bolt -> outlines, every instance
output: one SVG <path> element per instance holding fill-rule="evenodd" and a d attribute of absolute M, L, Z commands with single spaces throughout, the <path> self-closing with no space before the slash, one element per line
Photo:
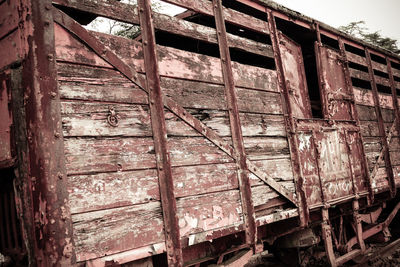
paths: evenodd
<path fill-rule="evenodd" d="M 57 175 L 60 180 L 62 180 L 63 179 L 63 175 L 61 173 L 57 173 L 59 174 Z"/>
<path fill-rule="evenodd" d="M 60 133 L 56 132 L 55 131 L 54 135 L 57 139 L 58 138 L 60 137 Z"/>
<path fill-rule="evenodd" d="M 51 96 L 53 99 L 56 98 L 57 94 L 56 92 L 51 92 Z"/>
<path fill-rule="evenodd" d="M 148 43 L 149 42 L 145 41 L 143 43 L 146 47 Z"/>

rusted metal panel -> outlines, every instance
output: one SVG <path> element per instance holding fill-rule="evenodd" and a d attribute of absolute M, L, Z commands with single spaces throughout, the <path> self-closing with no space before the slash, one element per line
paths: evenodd
<path fill-rule="evenodd" d="M 338 51 L 322 46 L 318 46 L 317 51 L 318 51 L 317 55 L 321 63 L 319 71 L 319 74 L 321 78 L 321 84 L 323 88 L 325 103 L 324 103 L 326 112 L 329 119 L 336 120 L 349 120 L 353 119 L 351 113 L 351 98 L 346 81 L 344 70 L 345 66 L 344 67 L 345 60 Z"/>
<path fill-rule="evenodd" d="M 275 62 L 277 66 L 277 73 L 279 88 L 281 95 L 283 112 L 285 117 L 285 124 L 291 155 L 293 170 L 293 174 L 295 178 L 297 198 L 297 203 L 301 225 L 304 226 L 308 224 L 309 216 L 309 209 L 307 205 L 304 183 L 304 176 L 303 178 L 300 162 L 300 154 L 298 151 L 298 142 L 295 129 L 296 126 L 294 120 L 292 113 L 292 108 L 290 104 L 290 98 L 288 90 L 286 86 L 284 70 L 284 63 L 282 62 L 282 58 L 279 46 L 279 37 L 274 15 L 271 9 L 266 9 L 268 18 L 268 23 L 271 34 L 270 35 L 275 57 Z"/>
<path fill-rule="evenodd" d="M 293 116 L 297 118 L 312 118 L 311 108 L 306 79 L 301 48 L 301 47 L 292 40 L 286 36 L 281 32 L 279 32 L 279 47 L 282 59 L 284 75 L 286 80 L 285 81 L 287 90 L 289 91 L 290 103 Z"/>
<path fill-rule="evenodd" d="M 239 111 L 237 98 L 230 55 L 226 30 L 221 0 L 213 0 L 215 21 L 216 25 L 220 55 L 222 72 L 225 85 L 225 95 L 228 108 L 233 147 L 236 151 L 236 156 L 235 158 L 238 170 L 237 171 L 244 219 L 246 235 L 246 243 L 253 246 L 257 241 L 257 229 L 255 223 L 255 219 L 254 208 L 252 200 L 252 195 L 250 187 L 249 176 L 246 153 L 243 138 L 239 114 Z"/>
<path fill-rule="evenodd" d="M 0 76 L 0 168 L 11 167 L 13 164 L 14 151 L 12 133 L 12 126 L 13 124 L 11 106 L 11 88 L 10 73 L 2 73 Z"/>

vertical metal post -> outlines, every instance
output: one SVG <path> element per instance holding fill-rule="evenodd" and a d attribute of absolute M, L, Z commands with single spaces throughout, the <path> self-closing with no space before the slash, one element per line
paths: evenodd
<path fill-rule="evenodd" d="M 271 10 L 267 8 L 268 23 L 270 30 L 270 36 L 274 53 L 274 57 L 275 61 L 279 88 L 280 89 L 282 108 L 284 113 L 286 130 L 290 149 L 290 156 L 291 154 L 293 172 L 296 183 L 296 188 L 299 212 L 300 223 L 303 227 L 307 226 L 309 219 L 309 213 L 304 186 L 304 180 L 300 164 L 300 157 L 298 147 L 299 147 L 296 130 L 296 124 L 292 115 L 289 93 L 285 79 L 281 54 L 279 47 L 278 32 L 273 14 Z"/>
<path fill-rule="evenodd" d="M 391 196 L 394 197 L 395 188 L 395 184 L 393 171 L 390 156 L 388 143 L 381 110 L 375 77 L 371 60 L 370 52 L 369 52 L 368 48 L 365 48 L 365 52 L 368 66 L 368 70 L 371 84 L 374 101 L 375 107 L 375 111 L 378 119 L 378 123 L 379 131 L 384 152 L 385 165 L 389 180 L 389 188 Z"/>
<path fill-rule="evenodd" d="M 361 252 L 364 253 L 366 249 L 366 248 L 363 237 L 363 232 L 361 218 L 359 214 L 359 206 L 358 195 L 355 200 L 354 199 L 352 204 L 353 210 L 353 217 L 356 228 L 356 232 L 357 240 L 360 246 Z"/>
<path fill-rule="evenodd" d="M 392 94 L 393 104 L 395 112 L 396 125 L 396 129 L 398 133 L 399 136 L 400 134 L 400 109 L 398 101 L 398 97 L 395 83 L 392 69 L 391 62 L 387 56 L 386 58 L 387 65 L 387 69 L 389 76 L 390 83 Z M 394 180 L 394 184 L 393 191 L 392 190 L 393 197 L 396 193 L 396 189 L 395 182 Z"/>
<path fill-rule="evenodd" d="M 322 219 L 323 221 L 321 226 L 322 234 L 325 246 L 325 250 L 327 254 L 328 259 L 331 265 L 331 267 L 336 267 L 337 265 L 336 258 L 333 247 L 332 238 L 332 229 L 329 223 L 329 212 L 328 208 L 323 208 L 322 211 Z"/>
<path fill-rule="evenodd" d="M 24 46 L 27 50 L 27 56 L 22 64 L 22 88 L 24 95 L 25 110 L 18 111 L 26 120 L 26 129 L 18 129 L 18 133 L 27 137 L 17 137 L 17 140 L 27 139 L 27 147 L 19 147 L 18 155 L 26 153 L 27 157 L 20 157 L 28 162 L 19 162 L 19 164 L 26 166 L 27 170 L 19 170 L 19 175 L 27 175 L 16 179 L 26 179 L 29 183 L 21 185 L 30 187 L 26 191 L 30 195 L 33 220 L 32 230 L 27 232 L 28 236 L 33 235 L 32 242 L 33 249 L 29 248 L 33 253 L 30 263 L 39 266 L 70 266 L 74 264 L 75 260 L 72 230 L 72 225 L 68 197 L 63 138 L 61 124 L 61 112 L 55 56 L 54 27 L 52 13 L 52 4 L 50 0 L 36 1 L 32 0 L 24 2 L 30 11 L 25 13 L 23 31 L 22 35 L 26 37 Z"/>
<path fill-rule="evenodd" d="M 146 85 L 149 96 L 149 102 L 152 126 L 157 168 L 159 181 L 159 187 L 163 214 L 165 237 L 166 241 L 167 257 L 169 266 L 183 266 L 182 249 L 180 241 L 180 234 L 177 215 L 176 200 L 174 194 L 174 190 L 169 151 L 168 152 L 167 136 L 161 87 L 160 86 L 159 70 L 156 52 L 156 44 L 150 2 L 149 0 L 138 0 L 140 24 L 141 28 L 146 77 Z"/>
<path fill-rule="evenodd" d="M 360 127 L 360 122 L 356 106 L 354 94 L 349 68 L 345 47 L 343 40 L 339 36 L 338 41 L 341 55 L 345 60 L 344 70 L 347 89 L 347 92 L 349 92 L 352 99 L 351 109 L 352 117 L 356 122 L 357 127 Z M 358 130 L 358 136 L 361 142 L 359 146 L 361 150 L 362 161 L 362 167 L 366 176 L 369 195 L 368 196 L 368 202 L 372 204 L 374 197 L 371 178 L 369 174 L 367 159 L 364 148 L 364 142 L 363 137 Z"/>
<path fill-rule="evenodd" d="M 254 246 L 257 241 L 257 229 L 255 221 L 255 216 L 250 184 L 248 167 L 246 161 L 247 159 L 244 146 L 236 93 L 230 55 L 224 18 L 221 0 L 213 0 L 213 7 L 216 25 L 217 34 L 220 54 L 222 71 L 225 87 L 225 93 L 229 114 L 229 115 L 233 146 L 235 150 L 235 157 L 237 168 L 239 184 L 246 234 L 246 243 Z"/>

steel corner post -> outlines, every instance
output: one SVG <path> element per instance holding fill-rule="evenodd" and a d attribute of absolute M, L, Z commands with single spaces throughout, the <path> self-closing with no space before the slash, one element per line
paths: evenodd
<path fill-rule="evenodd" d="M 26 176 L 19 179 L 28 179 L 31 187 L 27 190 L 31 193 L 32 204 L 31 208 L 34 222 L 32 232 L 28 231 L 28 235 L 33 235 L 33 254 L 30 261 L 38 266 L 72 266 L 75 262 L 75 258 L 72 228 L 72 223 L 68 197 L 63 136 L 61 127 L 60 100 L 58 88 L 56 64 L 55 59 L 54 29 L 51 0 L 37 1 L 21 1 L 22 8 L 29 10 L 23 19 L 24 27 L 25 46 L 29 48 L 26 59 L 22 62 L 22 87 L 24 91 L 26 124 L 26 133 L 19 132 L 26 135 L 27 149 L 22 147 L 20 153 L 27 153 Z"/>

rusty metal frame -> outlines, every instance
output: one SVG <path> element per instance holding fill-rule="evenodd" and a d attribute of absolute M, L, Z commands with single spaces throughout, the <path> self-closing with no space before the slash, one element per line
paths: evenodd
<path fill-rule="evenodd" d="M 293 174 L 295 178 L 299 213 L 300 222 L 301 226 L 307 226 L 309 219 L 309 208 L 307 204 L 304 186 L 304 179 L 300 165 L 300 156 L 298 150 L 298 145 L 296 124 L 292 115 L 292 112 L 290 104 L 290 99 L 285 77 L 284 76 L 283 65 L 278 42 L 278 32 L 273 12 L 269 9 L 267 9 L 268 23 L 270 30 L 270 36 L 273 48 L 277 74 L 281 97 L 281 101 L 285 119 L 285 126 L 289 144 L 293 171 Z"/>
<path fill-rule="evenodd" d="M 390 157 L 389 148 L 388 142 L 385 129 L 383 120 L 382 113 L 379 101 L 379 97 L 376 83 L 369 49 L 365 47 L 365 52 L 368 69 L 372 90 L 374 101 L 375 107 L 375 111 L 378 119 L 379 133 L 380 131 L 382 146 L 383 146 L 382 151 L 384 154 L 385 165 L 387 173 L 389 180 L 389 188 L 391 196 L 394 197 L 396 189 L 393 171 Z"/>
<path fill-rule="evenodd" d="M 147 89 L 143 85 L 145 82 L 142 76 L 138 74 L 135 70 L 123 61 L 107 47 L 100 42 L 96 37 L 71 18 L 62 12 L 54 8 L 53 16 L 55 21 L 68 31 L 74 35 L 93 50 L 98 55 L 107 62 L 113 66 L 127 78 L 147 93 Z M 171 98 L 164 95 L 163 100 L 165 108 L 166 107 L 186 123 L 201 134 L 227 154 L 234 159 L 234 150 L 227 141 L 220 137 L 218 135 L 215 131 L 209 128 L 203 123 L 188 112 Z M 246 160 L 249 171 L 289 201 L 297 206 L 298 205 L 295 194 L 291 192 L 285 187 L 281 185 L 250 161 L 250 160 Z"/>
<path fill-rule="evenodd" d="M 23 27 L 21 37 L 25 43 L 22 49 L 26 49 L 27 57 L 22 62 L 20 82 L 16 76 L 13 83 L 16 88 L 14 97 L 19 97 L 23 94 L 23 103 L 14 98 L 14 103 L 18 105 L 17 122 L 27 123 L 18 127 L 16 139 L 22 141 L 17 148 L 20 160 L 17 180 L 21 187 L 19 193 L 21 198 L 17 203 L 24 212 L 28 210 L 27 214 L 33 217 L 26 220 L 24 237 L 28 238 L 31 244 L 27 244 L 31 264 L 41 266 L 70 266 L 76 262 L 74 250 L 71 216 L 68 197 L 64 149 L 64 144 L 62 136 L 60 99 L 59 95 L 55 55 L 54 26 L 53 22 L 52 5 L 50 0 L 38 1 L 31 1 L 22 1 L 21 6 L 24 11 L 22 21 Z M 19 75 L 17 69 L 12 75 Z"/>
<path fill-rule="evenodd" d="M 357 110 L 355 106 L 354 90 L 353 90 L 350 73 L 349 68 L 349 64 L 347 58 L 345 47 L 343 39 L 339 37 L 338 40 L 341 55 L 344 59 L 344 69 L 346 84 L 348 90 L 352 99 L 351 108 L 352 117 L 356 122 L 356 126 L 360 128 L 360 122 Z M 361 142 L 360 148 L 361 152 L 363 168 L 366 176 L 367 184 L 369 193 L 368 198 L 369 203 L 372 203 L 374 198 L 374 193 L 372 187 L 372 180 L 370 176 L 368 166 L 367 159 L 364 147 L 364 142 L 362 134 L 358 130 L 357 132 L 358 136 Z"/>
<path fill-rule="evenodd" d="M 246 237 L 246 243 L 253 246 L 257 243 L 257 229 L 255 221 L 255 214 L 248 171 L 247 160 L 244 144 L 241 126 L 237 101 L 237 96 L 234 81 L 232 66 L 229 49 L 226 29 L 221 0 L 213 0 L 213 7 L 217 33 L 218 42 L 220 54 L 221 67 L 225 86 L 225 96 L 227 103 L 232 139 L 233 147 L 236 151 L 235 155 L 235 159 L 237 167 L 237 171 L 242 207 L 244 218 Z"/>
<path fill-rule="evenodd" d="M 138 2 L 140 23 L 146 75 L 146 87 L 148 92 L 151 121 L 156 159 L 157 170 L 159 182 L 159 186 L 164 224 L 164 230 L 167 254 L 167 258 L 169 266 L 183 266 L 182 249 L 180 239 L 180 232 L 178 222 L 176 202 L 174 194 L 174 189 L 170 158 L 167 141 L 167 134 L 165 120 L 164 108 L 160 83 L 159 69 L 158 64 L 154 29 L 153 25 L 152 16 L 151 5 L 149 0 L 139 0 Z"/>

